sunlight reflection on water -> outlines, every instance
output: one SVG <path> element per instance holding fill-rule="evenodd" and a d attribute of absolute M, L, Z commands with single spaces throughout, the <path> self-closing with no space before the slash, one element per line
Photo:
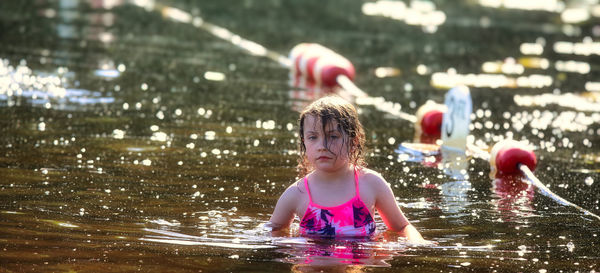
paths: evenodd
<path fill-rule="evenodd" d="M 412 114 L 425 100 L 442 100 L 441 90 L 459 83 L 473 86 L 474 109 L 469 140 L 484 149 L 503 139 L 521 139 L 536 147 L 540 162 L 537 173 L 548 187 L 592 211 L 598 211 L 598 188 L 599 83 L 593 78 L 598 54 L 597 30 L 598 4 L 580 2 L 583 7 L 560 1 L 481 1 L 474 3 L 389 2 L 345 3 L 257 1 L 210 3 L 171 1 L 172 7 L 156 13 L 164 1 L 62 1 L 41 2 L 14 9 L 30 12 L 12 17 L 0 12 L 3 29 L 0 66 L 0 110 L 5 118 L 0 126 L 0 181 L 2 240 L 7 242 L 0 262 L 9 270 L 30 271 L 43 266 L 50 271 L 97 271 L 108 264 L 119 270 L 164 271 L 190 269 L 236 271 L 259 267 L 267 272 L 303 271 L 326 265 L 358 264 L 388 273 L 403 269 L 421 271 L 577 271 L 596 270 L 597 249 L 588 240 L 597 238 L 598 228 L 591 218 L 553 202 L 524 183 L 489 178 L 487 162 L 478 157 L 442 162 L 440 154 L 411 154 L 396 148 L 399 144 L 414 140 L 414 125 L 386 114 L 402 111 Z M 273 237 L 259 226 L 268 220 L 278 196 L 296 178 L 297 114 L 311 100 L 335 92 L 288 84 L 289 60 L 281 54 L 307 38 L 339 50 L 357 65 L 357 82 L 372 96 L 370 104 L 358 107 L 367 132 L 367 163 L 386 177 L 402 209 L 425 236 L 438 242 L 438 246 L 417 247 L 408 245 L 391 232 L 385 231 L 382 219 L 376 218 L 383 233 L 375 241 L 313 240 L 297 237 Z M 248 39 L 267 42 L 265 47 Z M 253 24 L 242 23 L 251 15 Z M 297 20 L 310 15 L 316 20 Z"/>

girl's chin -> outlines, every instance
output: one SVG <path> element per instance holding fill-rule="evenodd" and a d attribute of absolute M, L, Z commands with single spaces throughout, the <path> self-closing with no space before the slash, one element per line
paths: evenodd
<path fill-rule="evenodd" d="M 316 162 L 312 165 L 316 168 L 314 169 L 323 170 L 327 170 L 332 169 L 335 167 L 331 164 L 326 162 Z"/>
<path fill-rule="evenodd" d="M 341 165 L 336 164 L 324 163 L 326 162 L 321 163 L 317 162 L 318 163 L 314 164 L 316 170 L 327 172 L 335 172 L 345 168 L 348 165 L 344 164 L 339 164 Z"/>

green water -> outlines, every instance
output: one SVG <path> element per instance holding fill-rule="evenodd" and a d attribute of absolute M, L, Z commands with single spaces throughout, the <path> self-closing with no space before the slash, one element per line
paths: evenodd
<path fill-rule="evenodd" d="M 300 42 L 316 42 L 335 50 L 353 62 L 357 72 L 356 84 L 370 94 L 400 104 L 405 112 L 412 113 L 428 99 L 442 103 L 447 87 L 436 87 L 435 73 L 459 74 L 485 74 L 484 63 L 524 64 L 521 74 L 493 72 L 514 79 L 503 86 L 471 85 L 474 139 L 491 146 L 504 137 L 527 140 L 537 148 L 537 177 L 555 193 L 594 213 L 600 214 L 600 96 L 593 85 L 598 80 L 598 45 L 587 55 L 561 53 L 556 42 L 598 43 L 600 18 L 593 16 L 594 1 L 566 1 L 560 9 L 585 7 L 591 18 L 579 23 L 565 24 L 560 12 L 488 7 L 476 1 L 434 1 L 433 11 L 444 12 L 444 24 L 426 27 L 382 16 L 370 16 L 362 12 L 366 1 L 157 1 L 154 9 L 146 9 L 134 1 L 1 1 L 0 9 L 0 272 L 192 271 L 213 272 L 363 272 L 491 272 L 591 272 L 599 269 L 600 221 L 573 208 L 564 206 L 528 187 L 503 187 L 507 181 L 490 179 L 488 163 L 479 158 L 468 158 L 462 178 L 451 177 L 446 169 L 404 159 L 395 151 L 401 142 L 413 142 L 414 126 L 409 122 L 392 117 L 370 106 L 359 107 L 367 133 L 367 164 L 390 182 L 404 212 L 425 238 L 439 242 L 435 247 L 408 246 L 392 232 L 383 231 L 373 242 L 324 241 L 316 242 L 297 237 L 275 238 L 262 228 L 282 191 L 296 178 L 296 136 L 298 111 L 315 93 L 289 85 L 289 70 L 270 59 L 251 54 L 189 22 L 176 22 L 162 15 L 157 7 L 175 7 L 282 54 Z M 552 83 L 530 88 L 523 83 L 531 75 L 548 76 Z M 541 53 L 523 52 L 522 43 L 534 44 L 543 49 Z M 382 67 L 393 67 L 396 74 L 386 78 L 376 72 Z M 546 59 L 547 66 L 528 67 L 534 57 Z M 420 19 L 432 8 L 430 1 L 422 4 Z M 379 230 L 386 230 L 381 219 L 377 218 Z"/>

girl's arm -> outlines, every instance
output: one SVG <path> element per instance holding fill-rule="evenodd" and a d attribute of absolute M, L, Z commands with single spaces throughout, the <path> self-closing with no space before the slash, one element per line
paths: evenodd
<path fill-rule="evenodd" d="M 267 225 L 272 228 L 273 235 L 278 236 L 285 235 L 285 231 L 291 224 L 294 218 L 297 204 L 298 204 L 298 190 L 290 186 L 280 197 L 276 205 L 273 213 Z"/>
<path fill-rule="evenodd" d="M 424 244 L 430 243 L 424 239 L 414 226 L 412 226 L 397 204 L 392 190 L 382 177 L 378 176 L 375 176 L 377 181 L 376 184 L 377 190 L 375 206 L 384 222 L 389 229 L 399 232 L 400 235 L 406 237 L 409 243 Z"/>
<path fill-rule="evenodd" d="M 408 242 L 418 244 L 431 244 L 432 242 L 425 240 L 419 232 L 413 225 L 409 223 L 409 224 L 404 227 L 400 232 L 401 235 L 407 238 Z"/>

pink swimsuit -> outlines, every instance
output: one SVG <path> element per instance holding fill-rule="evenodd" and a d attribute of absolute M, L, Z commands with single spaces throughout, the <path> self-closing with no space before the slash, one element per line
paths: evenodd
<path fill-rule="evenodd" d="M 307 178 L 304 178 L 304 183 L 309 196 L 309 204 L 300 224 L 300 231 L 301 235 L 317 235 L 330 237 L 337 236 L 349 236 L 353 237 L 364 236 L 370 236 L 374 234 L 376 229 L 376 225 L 368 209 L 360 197 L 358 179 L 358 173 L 356 168 L 354 172 L 356 193 L 355 197 L 340 205 L 333 207 L 325 207 L 314 203 L 311 196 Z"/>

